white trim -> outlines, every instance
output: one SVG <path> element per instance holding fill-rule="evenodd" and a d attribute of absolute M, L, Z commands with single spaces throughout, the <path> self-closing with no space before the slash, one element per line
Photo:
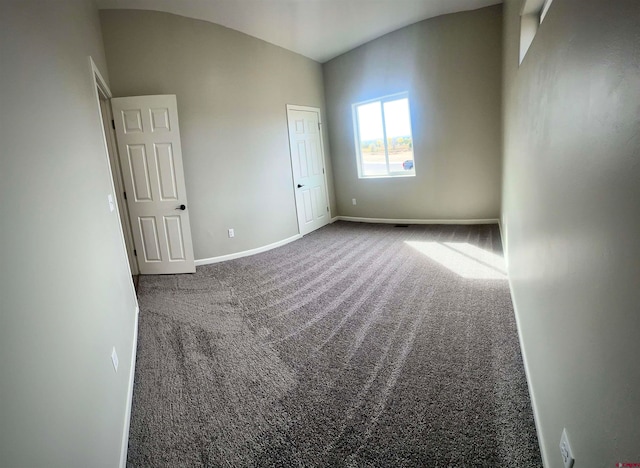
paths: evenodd
<path fill-rule="evenodd" d="M 546 16 L 549 9 L 553 0 L 545 0 L 545 2 L 541 10 L 540 15 L 540 20 L 539 18 L 540 24 L 541 24 Z"/>
<path fill-rule="evenodd" d="M 121 444 L 120 467 L 126 468 L 127 455 L 133 392 L 134 379 L 135 375 L 135 364 L 137 347 L 138 321 L 139 307 L 136 293 L 133 281 L 130 281 L 131 290 L 134 302 L 136 306 L 135 310 L 133 340 L 131 355 L 131 365 L 125 411 Z M 106 82 L 94 62 L 91 56 L 89 56 L 89 63 L 94 84 L 93 89 L 96 102 L 99 120 L 102 126 L 101 131 L 105 153 L 105 160 L 107 167 L 112 192 L 115 193 L 115 188 L 113 175 L 109 158 L 107 138 L 104 130 L 105 126 L 100 105 L 100 94 L 109 99 L 113 96 Z M 120 235 L 125 255 L 127 254 L 127 248 L 124 231 L 121 224 L 119 211 L 116 203 L 116 209 L 115 213 L 117 221 L 120 227 Z M 131 270 L 128 258 L 126 264 L 131 278 Z"/>
<path fill-rule="evenodd" d="M 413 133 L 411 121 L 411 101 L 408 90 L 351 104 L 354 135 L 355 152 L 357 161 L 358 179 L 382 178 L 403 177 L 416 177 L 415 155 L 413 145 L 412 149 L 413 164 L 412 173 L 408 173 L 405 171 L 391 171 L 389 159 L 388 143 L 385 114 L 384 109 L 384 104 L 388 102 L 406 99 L 408 108 L 409 117 L 410 137 L 413 143 Z M 363 165 L 363 157 L 361 149 L 359 117 L 357 109 L 361 106 L 369 104 L 379 102 L 380 104 L 381 120 L 385 150 L 386 174 L 378 175 L 365 175 Z"/>
<path fill-rule="evenodd" d="M 222 262 L 235 259 L 253 255 L 271 250 L 275 248 L 280 247 L 296 240 L 301 239 L 303 235 L 297 234 L 293 236 L 277 242 L 260 247 L 248 250 L 230 254 L 214 257 L 195 260 L 195 265 L 198 266 Z"/>
<path fill-rule="evenodd" d="M 542 428 L 539 422 L 539 414 L 534 391 L 531 382 L 529 369 L 525 349 L 523 345 L 523 338 L 521 326 L 513 288 L 507 265 L 507 273 L 508 281 L 514 313 L 523 363 L 531 402 L 533 415 L 538 439 L 538 444 L 540 449 L 543 465 L 545 468 L 551 466 L 543 443 Z"/>
<path fill-rule="evenodd" d="M 525 349 L 523 345 L 523 339 L 521 326 L 513 288 L 511 278 L 509 274 L 509 264 L 507 248 L 507 241 L 504 235 L 503 223 L 504 223 L 503 214 L 498 222 L 505 263 L 507 272 L 507 276 L 516 325 L 523 364 L 529 392 L 536 431 L 538 439 L 538 443 L 541 453 L 542 460 L 545 467 L 550 466 L 549 460 L 542 441 L 542 429 L 540 424 L 535 396 L 531 383 L 530 374 Z"/>
<path fill-rule="evenodd" d="M 332 217 L 329 223 L 333 223 L 339 220 L 351 222 L 377 223 L 396 224 L 463 224 L 467 225 L 472 224 L 494 224 L 499 223 L 499 220 L 494 218 L 486 219 L 434 219 L 430 220 L 424 219 L 396 219 L 368 218 L 341 216 Z M 220 256 L 195 260 L 195 265 L 199 266 L 222 262 L 253 255 L 271 250 L 280 247 L 303 237 L 302 235 L 298 234 L 277 242 L 260 247 L 235 253 Z"/>
<path fill-rule="evenodd" d="M 503 253 L 503 258 L 504 256 L 506 270 L 508 271 L 509 261 L 508 262 L 507 243 L 505 233 L 503 226 L 504 222 L 502 215 L 501 216 L 498 220 L 498 224 L 500 235 L 501 242 Z"/>
<path fill-rule="evenodd" d="M 522 63 L 537 33 L 539 28 L 547 14 L 553 0 L 522 0 L 520 15 L 520 44 L 519 63 Z"/>
<path fill-rule="evenodd" d="M 92 70 L 95 85 L 97 89 L 97 98 L 104 135 L 104 139 L 107 151 L 107 159 L 109 164 L 110 174 L 116 200 L 116 207 L 124 237 L 126 249 L 131 275 L 139 275 L 139 270 L 137 260 L 134 255 L 133 239 L 129 219 L 128 208 L 123 197 L 124 190 L 120 172 L 120 164 L 117 152 L 117 146 L 115 140 L 115 133 L 110 123 L 113 121 L 113 117 L 110 102 L 113 96 L 105 80 L 96 65 L 91 56 L 89 56 L 90 65 Z M 104 108 L 107 115 L 107 121 L 103 117 L 102 102 L 105 102 Z M 117 168 L 115 174 L 111 168 L 111 160 Z M 121 223 L 123 218 L 126 226 Z"/>
<path fill-rule="evenodd" d="M 499 222 L 498 218 L 479 219 L 398 219 L 376 218 L 353 217 L 347 216 L 338 216 L 334 219 L 345 221 L 354 222 L 373 223 L 396 224 L 460 224 L 464 225 L 481 224 L 495 224 Z"/>
<path fill-rule="evenodd" d="M 135 373 L 136 356 L 137 351 L 139 307 L 136 305 L 135 315 L 133 339 L 131 357 L 131 365 L 129 377 L 128 394 L 127 393 L 126 409 L 122 440 L 121 445 L 121 449 L 120 468 L 126 468 L 129 435 L 130 429 L 130 423 L 132 407 L 132 402 Z"/>
<path fill-rule="evenodd" d="M 104 122 L 100 102 L 100 94 L 102 93 L 106 99 L 112 99 L 112 94 L 106 82 L 97 67 L 91 56 L 89 56 L 89 63 L 94 84 L 93 90 L 97 108 L 99 120 L 101 124 L 101 131 L 105 154 L 105 160 L 109 176 L 112 193 L 117 200 L 118 198 L 116 191 L 114 175 L 111 169 L 111 164 L 109 154 L 109 146 L 107 140 L 107 136 L 104 129 L 109 127 L 109 124 Z M 124 249 L 125 255 L 127 255 L 127 268 L 129 272 L 129 276 L 133 276 L 128 256 L 128 249 L 122 224 L 118 205 L 116 202 L 116 208 L 115 213 L 120 230 L 122 244 Z M 131 281 L 131 289 L 136 305 L 138 304 L 137 297 L 133 281 Z"/>
<path fill-rule="evenodd" d="M 113 118 L 109 99 L 100 99 L 100 105 L 103 116 L 103 126 L 108 147 L 108 155 L 112 170 L 113 180 L 118 213 L 125 238 L 128 259 L 130 266 L 131 272 L 134 276 L 139 274 L 139 270 L 137 262 L 137 258 L 134 254 L 134 244 L 128 208 L 124 195 L 124 184 L 121 174 L 121 168 L 117 150 L 117 144 L 115 138 L 115 132 L 111 124 Z"/>
<path fill-rule="evenodd" d="M 313 112 L 317 112 L 319 115 L 319 123 L 322 124 L 320 109 L 317 107 L 308 106 L 292 104 L 287 104 L 286 107 L 287 111 L 292 110 L 304 111 Z"/>
<path fill-rule="evenodd" d="M 107 99 L 112 99 L 112 94 L 105 80 L 96 65 L 91 56 L 89 56 L 89 60 L 92 73 L 96 86 L 104 93 Z"/>

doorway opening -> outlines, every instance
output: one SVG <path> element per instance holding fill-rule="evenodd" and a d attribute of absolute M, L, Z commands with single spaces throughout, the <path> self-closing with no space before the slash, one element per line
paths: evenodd
<path fill-rule="evenodd" d="M 132 278 L 132 284 L 135 292 L 137 293 L 139 278 L 139 271 L 128 212 L 128 208 L 125 199 L 126 195 L 123 186 L 123 180 L 115 142 L 115 136 L 112 125 L 113 120 L 111 109 L 109 102 L 112 96 L 111 92 L 105 81 L 91 58 L 90 58 L 96 89 L 97 102 L 99 109 L 104 138 L 104 142 L 107 154 L 109 172 L 111 177 L 113 192 L 115 196 L 116 208 L 122 233 L 122 237 L 127 256 Z"/>

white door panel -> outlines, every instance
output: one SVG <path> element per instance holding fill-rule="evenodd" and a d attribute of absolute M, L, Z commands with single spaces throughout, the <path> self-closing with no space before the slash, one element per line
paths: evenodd
<path fill-rule="evenodd" d="M 195 269 L 183 169 L 176 99 L 175 95 L 158 95 L 120 98 L 111 99 L 125 187 L 131 222 L 140 270 L 143 274 L 193 273 Z"/>
<path fill-rule="evenodd" d="M 320 115 L 318 109 L 302 110 L 293 106 L 288 106 L 287 110 L 291 156 L 297 214 L 300 234 L 304 235 L 327 224 L 329 220 L 329 213 L 324 166 L 324 159 L 320 129 Z"/>
<path fill-rule="evenodd" d="M 138 219 L 140 232 L 143 240 L 141 247 L 142 247 L 143 259 L 144 262 L 160 262 L 162 258 L 160 252 L 160 243 L 158 237 L 157 223 L 155 217 L 139 217 Z"/>

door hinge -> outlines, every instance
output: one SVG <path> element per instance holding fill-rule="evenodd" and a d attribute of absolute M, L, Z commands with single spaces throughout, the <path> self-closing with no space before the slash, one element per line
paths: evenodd
<path fill-rule="evenodd" d="M 115 128 L 115 122 L 112 118 L 112 127 L 115 131 L 116 126 Z"/>
<path fill-rule="evenodd" d="M 138 257 L 137 256 L 137 252 L 135 248 L 134 250 L 134 256 Z"/>
<path fill-rule="evenodd" d="M 321 124 L 319 122 L 318 124 L 318 130 L 322 129 L 321 128 Z"/>
<path fill-rule="evenodd" d="M 323 174 L 325 174 L 325 170 L 323 167 L 322 172 L 323 170 Z"/>
<path fill-rule="evenodd" d="M 329 212 L 329 207 L 327 206 L 326 210 L 327 208 L 327 212 Z"/>
<path fill-rule="evenodd" d="M 127 196 L 126 192 L 127 191 L 123 192 L 124 199 L 127 200 Z"/>

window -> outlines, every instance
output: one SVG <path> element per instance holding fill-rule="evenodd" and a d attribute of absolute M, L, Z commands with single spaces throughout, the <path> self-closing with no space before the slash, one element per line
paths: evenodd
<path fill-rule="evenodd" d="M 542 8 L 540 12 L 539 23 L 541 24 L 545 17 L 547 13 L 552 2 L 552 0 L 545 0 L 545 1 Z"/>
<path fill-rule="evenodd" d="M 359 178 L 374 177 L 407 176 L 415 176 L 415 171 L 409 102 L 408 93 L 403 93 L 355 104 L 353 106 L 353 113 Z"/>
<path fill-rule="evenodd" d="M 547 13 L 553 0 L 523 0 L 521 12 L 520 48 L 520 57 L 519 61 L 521 65 L 528 50 L 532 43 L 535 36 Z"/>

